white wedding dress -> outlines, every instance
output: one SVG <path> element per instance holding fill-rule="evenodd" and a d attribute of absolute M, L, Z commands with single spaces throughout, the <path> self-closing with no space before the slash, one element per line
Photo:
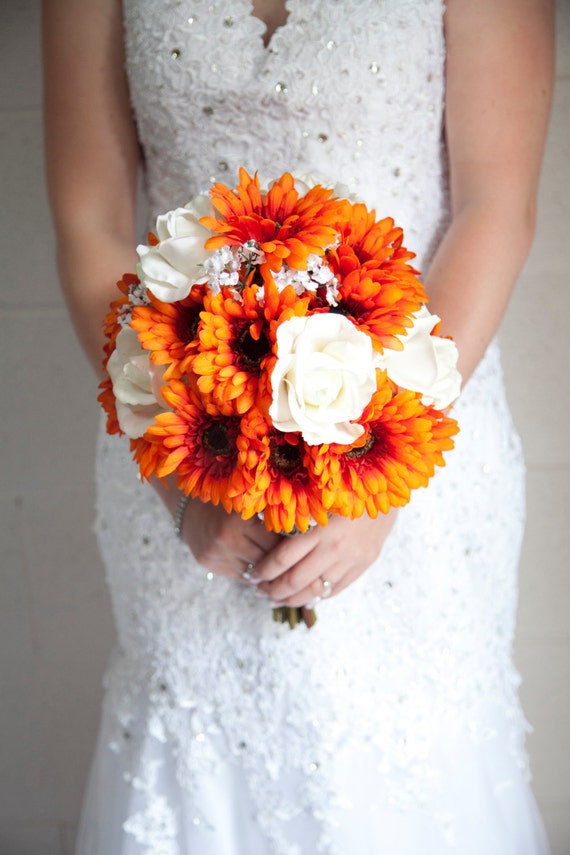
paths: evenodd
<path fill-rule="evenodd" d="M 318 606 L 318 624 L 309 631 L 273 623 L 270 606 L 245 585 L 208 573 L 174 535 L 172 520 L 149 486 L 140 484 L 126 441 L 101 434 L 98 455 L 98 515 L 96 528 L 112 594 L 118 633 L 117 648 L 107 674 L 103 720 L 78 837 L 78 855 L 544 855 L 549 849 L 529 786 L 524 748 L 525 722 L 517 700 L 518 676 L 510 659 L 517 597 L 516 570 L 524 516 L 522 457 L 505 401 L 497 346 L 492 345 L 455 407 L 461 431 L 447 464 L 401 513 L 378 561 L 350 589 Z M 288 20 L 264 47 L 264 24 L 253 16 L 250 0 L 124 0 L 125 34 L 132 99 L 145 156 L 149 198 L 155 214 L 182 204 L 217 180 L 234 185 L 240 164 L 268 179 L 290 169 L 345 183 L 382 216 L 391 216 L 405 229 L 405 244 L 418 253 L 418 266 L 424 270 L 447 222 L 448 203 L 442 129 L 445 54 L 442 0 L 288 0 Z"/>

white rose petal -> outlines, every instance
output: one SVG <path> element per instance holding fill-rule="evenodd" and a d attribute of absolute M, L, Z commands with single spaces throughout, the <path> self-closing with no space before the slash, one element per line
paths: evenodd
<path fill-rule="evenodd" d="M 160 393 L 165 366 L 156 366 L 150 361 L 148 352 L 142 349 L 136 331 L 126 325 L 119 333 L 116 340 L 116 346 L 108 361 L 107 370 L 112 381 L 116 403 L 117 417 L 122 431 L 132 439 L 142 436 L 157 414 L 166 411 L 166 405 Z"/>
<path fill-rule="evenodd" d="M 294 183 L 294 187 L 300 197 L 305 196 L 318 182 L 310 175 L 293 173 Z"/>
<path fill-rule="evenodd" d="M 300 432 L 308 444 L 334 443 L 351 444 L 365 431 L 361 425 L 351 423 L 360 416 L 376 389 L 376 371 L 378 360 L 369 336 L 357 329 L 351 321 L 342 315 L 331 313 L 300 317 L 294 317 L 282 323 L 277 330 L 277 361 L 271 376 L 273 399 L 268 412 L 275 428 L 285 432 Z"/>
<path fill-rule="evenodd" d="M 208 238 L 212 236 L 212 232 L 198 222 L 201 217 L 215 214 L 207 196 L 199 196 L 182 208 L 178 208 L 157 218 L 156 230 L 159 243 L 155 246 L 138 245 L 137 250 L 140 260 L 137 271 L 142 283 L 159 299 L 165 302 L 172 302 L 183 299 L 188 296 L 193 284 L 207 281 L 208 276 L 203 267 L 205 261 L 212 253 L 203 247 Z"/>
<path fill-rule="evenodd" d="M 157 217 L 156 232 L 159 241 L 174 237 L 181 237 L 185 235 L 193 234 L 193 226 L 203 217 L 216 215 L 208 195 L 200 195 L 193 199 L 183 207 L 178 208 Z"/>
<path fill-rule="evenodd" d="M 389 378 L 401 388 L 422 393 L 422 402 L 427 406 L 433 406 L 438 409 L 445 409 L 458 397 L 461 387 L 461 376 L 457 369 L 458 352 L 454 341 L 430 334 L 440 319 L 437 315 L 433 315 L 423 306 L 415 315 L 413 327 L 409 329 L 407 335 L 397 336 L 404 346 L 402 352 L 386 348 L 381 358 L 381 367 L 386 370 Z"/>
<path fill-rule="evenodd" d="M 345 199 L 353 203 L 364 201 L 359 197 L 351 192 L 349 186 L 340 182 L 332 183 L 328 181 L 311 174 L 293 172 L 292 174 L 294 179 L 294 187 L 301 197 L 307 194 L 307 192 L 318 184 L 326 188 L 332 188 L 334 196 L 341 199 Z"/>

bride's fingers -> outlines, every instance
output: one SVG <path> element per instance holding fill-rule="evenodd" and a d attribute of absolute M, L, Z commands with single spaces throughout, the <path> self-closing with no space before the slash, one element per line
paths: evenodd
<path fill-rule="evenodd" d="M 221 537 L 212 536 L 208 538 L 199 538 L 195 540 L 187 539 L 187 544 L 198 562 L 208 570 L 228 577 L 248 579 L 243 575 L 247 571 L 250 577 L 253 577 L 255 567 L 267 554 L 265 550 L 252 541 L 244 537 L 235 538 L 235 542 L 229 541 Z"/>
<path fill-rule="evenodd" d="M 276 597 L 272 594 L 272 600 L 280 605 L 293 606 L 301 606 L 315 604 L 322 600 L 333 596 L 339 588 L 347 572 L 339 567 L 331 567 L 324 573 L 315 578 L 308 584 L 300 590 L 291 595 L 284 597 Z"/>
<path fill-rule="evenodd" d="M 318 547 L 319 541 L 319 534 L 314 531 L 291 537 L 280 537 L 279 541 L 263 559 L 256 568 L 258 576 L 263 583 L 269 583 L 292 571 Z M 308 583 L 305 578 L 303 584 Z"/>
<path fill-rule="evenodd" d="M 279 605 L 296 607 L 303 606 L 316 606 L 321 600 L 336 596 L 358 579 L 367 569 L 363 566 L 352 567 L 348 572 L 338 567 L 334 567 L 327 571 L 300 591 L 284 600 L 277 600 Z"/>
<path fill-rule="evenodd" d="M 293 595 L 282 598 L 276 598 L 271 595 L 271 600 L 278 605 L 297 607 L 306 605 L 313 606 L 322 600 L 334 594 L 336 586 L 328 577 L 318 577 L 305 587 Z"/>
<path fill-rule="evenodd" d="M 322 583 L 323 578 L 333 584 L 337 593 L 345 588 L 360 575 L 373 563 L 394 520 L 374 519 L 366 517 L 353 521 L 340 517 L 333 517 L 326 527 L 317 527 L 311 531 L 297 537 L 285 538 L 255 568 L 260 581 L 259 590 L 275 601 L 291 605 L 304 604 L 300 601 L 305 596 L 308 600 L 321 596 L 331 589 Z"/>
<path fill-rule="evenodd" d="M 346 572 L 346 568 L 334 564 L 330 561 L 316 563 L 314 554 L 310 555 L 273 581 L 269 583 L 265 582 L 260 585 L 260 590 L 268 595 L 273 601 L 289 605 L 301 605 L 316 598 L 324 598 L 331 595 L 335 586 Z M 327 568 L 325 572 L 321 572 L 323 565 Z"/>
<path fill-rule="evenodd" d="M 355 582 L 358 578 L 364 574 L 368 568 L 364 565 L 362 566 L 354 567 L 344 574 L 344 576 L 335 584 L 331 593 L 331 596 L 335 596 L 342 592 L 346 588 Z"/>
<path fill-rule="evenodd" d="M 279 544 L 282 538 L 274 532 L 268 532 L 260 521 L 255 520 L 254 524 L 246 528 L 244 532 L 244 538 L 250 543 L 255 545 L 264 555 L 269 552 Z"/>

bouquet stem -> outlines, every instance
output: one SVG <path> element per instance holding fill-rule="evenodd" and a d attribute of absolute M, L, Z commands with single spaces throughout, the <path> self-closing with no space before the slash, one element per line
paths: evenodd
<path fill-rule="evenodd" d="M 304 623 L 309 630 L 316 622 L 317 617 L 314 609 L 305 606 L 301 607 L 284 606 L 273 609 L 273 618 L 275 622 L 284 623 L 288 623 L 292 630 L 299 623 Z"/>

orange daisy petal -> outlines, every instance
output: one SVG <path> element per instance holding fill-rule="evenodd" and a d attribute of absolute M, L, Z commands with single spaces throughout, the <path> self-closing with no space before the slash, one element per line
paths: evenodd
<path fill-rule="evenodd" d="M 200 222 L 216 234 L 206 242 L 206 249 L 215 249 L 225 245 L 237 245 L 253 239 L 260 245 L 266 256 L 266 263 L 271 270 L 280 270 L 283 262 L 296 269 L 306 269 L 307 257 L 312 253 L 323 255 L 326 247 L 334 243 L 338 230 L 338 223 L 346 214 L 346 202 L 332 198 L 332 190 L 318 186 L 313 188 L 301 198 L 294 186 L 294 178 L 287 172 L 274 183 L 266 194 L 261 194 L 257 174 L 252 178 L 243 168 L 240 172 L 240 184 L 233 190 L 221 184 L 215 184 L 211 191 L 213 205 L 220 214 L 220 218 L 205 217 Z"/>
<path fill-rule="evenodd" d="M 156 364 L 168 366 L 163 379 L 179 378 L 191 366 L 192 360 L 198 346 L 198 328 L 207 286 L 194 285 L 188 297 L 182 300 L 166 304 L 149 293 L 151 306 L 134 306 L 132 320 L 130 324 L 137 332 L 139 340 L 144 348 L 150 351 L 152 361 Z"/>
<path fill-rule="evenodd" d="M 313 473 L 326 497 L 325 505 L 330 511 L 353 518 L 361 515 L 365 510 L 374 518 L 378 512 L 386 513 L 390 507 L 404 505 L 409 501 L 411 490 L 427 485 L 437 466 L 445 465 L 442 452 L 453 446 L 452 436 L 458 431 L 457 422 L 438 411 L 422 405 L 419 394 L 405 391 L 393 396 L 387 383 L 375 393 L 361 420 L 366 432 L 354 446 L 331 446 L 309 447 L 308 454 Z"/>
<path fill-rule="evenodd" d="M 306 450 L 301 437 L 296 434 L 284 434 L 274 429 L 259 410 L 253 409 L 242 419 L 242 435 L 238 441 L 239 453 L 239 464 L 242 470 L 244 479 L 250 486 L 251 501 L 255 503 L 256 512 L 264 511 L 264 524 L 268 530 L 288 533 L 295 528 L 305 532 L 308 528 L 312 517 L 324 526 L 328 521 L 328 516 L 323 504 L 317 482 L 306 464 Z"/>
<path fill-rule="evenodd" d="M 169 386 L 164 388 L 163 394 L 173 413 L 160 414 L 146 432 L 144 438 L 154 449 L 155 471 L 160 478 L 175 472 L 178 487 L 187 494 L 215 504 L 222 504 L 227 511 L 240 510 L 242 504 L 239 498 L 243 493 L 237 462 L 238 455 L 237 440 L 239 433 L 239 419 L 213 416 L 207 412 L 200 398 L 192 388 L 178 380 L 172 380 Z"/>

